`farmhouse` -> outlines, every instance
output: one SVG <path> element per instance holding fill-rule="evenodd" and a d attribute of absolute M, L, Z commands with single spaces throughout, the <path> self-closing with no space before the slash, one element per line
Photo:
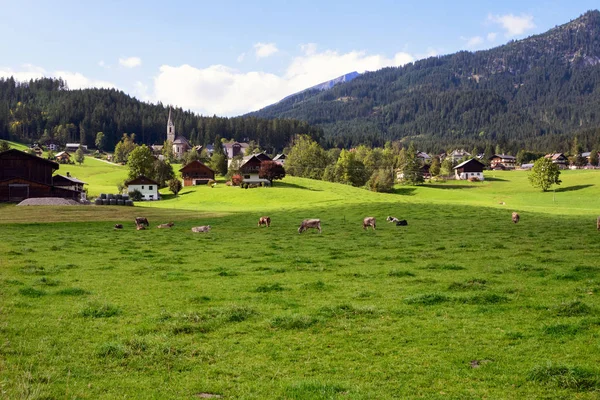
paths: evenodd
<path fill-rule="evenodd" d="M 83 186 L 87 183 L 71 176 L 69 172 L 67 172 L 66 176 L 61 175 L 57 174 L 53 176 L 53 182 L 54 186 L 80 192 L 83 192 Z"/>
<path fill-rule="evenodd" d="M 70 153 L 66 152 L 67 151 L 64 151 L 57 153 L 55 156 L 57 162 L 62 163 L 69 163 L 70 161 Z"/>
<path fill-rule="evenodd" d="M 458 150 L 459 149 L 455 150 L 448 155 L 452 161 L 453 163 L 458 161 L 466 157 L 470 156 L 472 155 L 464 150 L 465 149 Z"/>
<path fill-rule="evenodd" d="M 139 191 L 142 195 L 142 200 L 159 200 L 160 198 L 158 191 L 158 182 L 155 181 L 142 175 L 138 177 L 125 183 L 128 192 L 132 192 L 135 190 Z"/>
<path fill-rule="evenodd" d="M 490 169 L 500 169 L 504 170 L 511 169 L 515 169 L 516 165 L 516 157 L 510 155 L 502 154 L 495 154 L 489 158 L 490 162 Z"/>
<path fill-rule="evenodd" d="M 203 185 L 207 184 L 210 180 L 215 180 L 215 172 L 200 161 L 196 160 L 186 165 L 180 169 L 181 175 L 183 179 L 183 185 L 184 187 L 188 186 Z"/>
<path fill-rule="evenodd" d="M 282 165 L 283 166 L 287 157 L 285 154 L 281 153 L 282 154 L 277 154 L 273 159 L 273 161 L 275 161 Z"/>
<path fill-rule="evenodd" d="M 243 182 L 248 183 L 263 183 L 270 184 L 270 181 L 266 179 L 261 179 L 259 176 L 260 167 L 263 160 L 261 160 L 257 154 L 244 157 L 240 166 L 240 172 L 243 177 Z M 267 158 L 269 157 L 265 155 Z"/>
<path fill-rule="evenodd" d="M 484 164 L 479 161 L 475 159 L 470 159 L 454 167 L 455 175 L 456 180 L 467 180 L 471 178 L 476 178 L 480 180 L 484 180 L 483 172 Z"/>
<path fill-rule="evenodd" d="M 223 148 L 228 158 L 231 159 L 237 156 L 238 155 L 244 155 L 249 145 L 248 143 L 240 143 L 236 141 L 236 142 L 227 143 L 223 144 Z"/>
<path fill-rule="evenodd" d="M 0 201 L 21 201 L 27 198 L 52 197 L 56 197 L 69 198 L 77 200 L 80 198 L 80 192 L 60 187 L 54 185 L 52 176 L 53 172 L 59 169 L 59 164 L 53 161 L 47 160 L 15 149 L 11 149 L 4 152 L 0 153 Z"/>
<path fill-rule="evenodd" d="M 562 153 L 554 153 L 552 154 L 548 154 L 544 156 L 545 158 L 550 159 L 551 159 L 552 163 L 556 164 L 558 165 L 560 169 L 566 169 L 567 166 L 569 161 L 567 157 Z"/>

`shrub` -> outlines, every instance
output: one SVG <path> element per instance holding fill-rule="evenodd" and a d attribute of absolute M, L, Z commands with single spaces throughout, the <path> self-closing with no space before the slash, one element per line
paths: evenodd
<path fill-rule="evenodd" d="M 141 192 L 136 189 L 131 192 L 129 192 L 129 198 L 133 201 L 141 201 L 143 198 L 143 196 Z"/>
<path fill-rule="evenodd" d="M 243 181 L 243 177 L 241 175 L 237 174 L 236 174 L 231 177 L 231 182 L 233 186 L 239 186 L 241 185 Z"/>

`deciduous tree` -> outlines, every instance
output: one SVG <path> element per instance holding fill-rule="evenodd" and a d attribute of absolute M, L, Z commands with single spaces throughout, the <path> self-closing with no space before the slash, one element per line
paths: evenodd
<path fill-rule="evenodd" d="M 127 162 L 129 171 L 128 174 L 128 179 L 133 179 L 141 175 L 143 175 L 154 180 L 154 169 L 155 159 L 153 156 L 152 152 L 146 145 L 142 145 L 135 148 L 129 155 Z"/>
<path fill-rule="evenodd" d="M 75 161 L 79 164 L 81 165 L 85 160 L 85 155 L 83 150 L 83 146 L 82 148 L 81 144 L 75 153 Z"/>
<path fill-rule="evenodd" d="M 533 187 L 540 188 L 545 192 L 554 184 L 560 185 L 561 181 L 559 178 L 560 172 L 558 165 L 553 163 L 550 159 L 543 157 L 535 161 L 534 165 L 529 175 L 528 179 Z"/>
<path fill-rule="evenodd" d="M 285 171 L 284 167 L 280 164 L 274 161 L 264 161 L 260 163 L 259 178 L 264 179 L 268 179 L 272 185 L 274 180 L 282 180 L 285 176 Z"/>

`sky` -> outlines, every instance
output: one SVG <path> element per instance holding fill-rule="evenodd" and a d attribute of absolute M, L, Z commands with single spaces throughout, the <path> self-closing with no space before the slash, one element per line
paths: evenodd
<path fill-rule="evenodd" d="M 62 77 L 71 89 L 95 87 L 116 88 L 147 102 L 169 104 L 205 115 L 235 116 L 262 108 L 296 92 L 353 71 L 371 71 L 390 66 L 399 66 L 422 58 L 453 53 L 460 50 L 475 51 L 494 47 L 543 32 L 574 19 L 589 10 L 600 8 L 599 0 L 545 1 L 506 0 L 498 2 L 372 0 L 368 1 L 282 0 L 230 1 L 179 0 L 159 1 L 150 0 L 104 1 L 68 0 L 0 0 L 0 78 L 13 76 L 20 81 L 43 77 Z"/>

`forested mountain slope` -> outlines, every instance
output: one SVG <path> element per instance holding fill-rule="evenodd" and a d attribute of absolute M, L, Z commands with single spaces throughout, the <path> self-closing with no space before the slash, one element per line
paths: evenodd
<path fill-rule="evenodd" d="M 464 51 L 449 55 L 429 58 L 397 68 L 388 68 L 364 74 L 349 82 L 340 84 L 325 92 L 314 91 L 304 92 L 249 115 L 268 118 L 297 118 L 322 127 L 329 145 L 349 147 L 362 142 L 381 146 L 385 141 L 404 138 L 416 141 L 420 148 L 433 150 L 452 145 L 473 146 L 487 142 L 500 143 L 506 150 L 525 146 L 536 150 L 563 149 L 576 133 L 581 143 L 588 147 L 598 142 L 600 121 L 600 11 L 590 11 L 577 19 L 547 32 L 489 50 L 471 53 Z"/>

